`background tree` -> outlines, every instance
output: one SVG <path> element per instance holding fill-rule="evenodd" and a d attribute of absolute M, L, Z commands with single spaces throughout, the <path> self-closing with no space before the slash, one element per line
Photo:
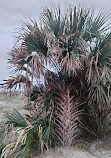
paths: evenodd
<path fill-rule="evenodd" d="M 102 10 L 95 17 L 93 11 L 80 8 L 68 8 L 66 13 L 62 14 L 59 6 L 58 8 L 51 10 L 47 8 L 41 15 L 41 23 L 39 24 L 34 20 L 25 24 L 19 37 L 17 43 L 10 53 L 9 63 L 14 67 L 14 76 L 10 79 L 5 81 L 5 83 L 1 85 L 7 89 L 12 89 L 17 87 L 18 85 L 23 87 L 29 100 L 28 105 L 24 107 L 30 111 L 30 115 L 26 115 L 27 122 L 24 134 L 27 133 L 27 125 L 28 127 L 28 131 L 33 133 L 33 140 L 40 143 L 41 150 L 44 148 L 58 144 L 65 146 L 71 146 L 77 138 L 81 137 L 96 136 L 101 136 L 110 130 L 110 123 L 109 119 L 110 103 L 111 65 L 111 37 L 110 28 L 107 22 L 109 18 L 109 14 L 105 14 Z M 26 147 L 26 141 L 23 141 L 24 147 Z M 27 134 L 27 140 L 31 134 Z M 4 150 L 4 153 L 7 149 L 7 146 Z M 16 119 L 16 115 L 12 114 L 11 117 L 14 115 Z M 11 123 L 15 123 L 12 119 Z M 16 147 L 21 143 L 19 142 Z"/>

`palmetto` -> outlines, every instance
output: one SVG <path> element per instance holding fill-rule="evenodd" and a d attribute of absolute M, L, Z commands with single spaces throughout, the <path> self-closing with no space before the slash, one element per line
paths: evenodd
<path fill-rule="evenodd" d="M 95 136 L 99 135 L 106 129 L 106 121 L 109 113 L 110 107 L 111 60 L 111 34 L 109 25 L 106 25 L 110 15 L 100 11 L 96 17 L 92 11 L 74 7 L 75 8 L 68 8 L 66 13 L 62 14 L 60 8 L 55 9 L 53 11 L 47 8 L 41 15 L 41 23 L 38 25 L 36 21 L 31 21 L 30 23 L 26 23 L 18 39 L 18 42 L 11 52 L 10 55 L 9 62 L 14 68 L 14 75 L 11 79 L 7 80 L 2 85 L 7 89 L 12 89 L 18 85 L 23 86 L 29 100 L 26 109 L 32 113 L 26 117 L 30 123 L 45 130 L 47 124 L 42 123 L 40 118 L 45 119 L 48 123 L 48 127 L 51 127 L 56 139 L 53 138 L 52 144 L 59 144 L 65 146 L 73 145 L 74 141 L 80 136 L 90 135 Z M 48 144 L 45 146 L 49 146 L 51 138 L 48 136 L 49 140 L 43 139 Z"/>

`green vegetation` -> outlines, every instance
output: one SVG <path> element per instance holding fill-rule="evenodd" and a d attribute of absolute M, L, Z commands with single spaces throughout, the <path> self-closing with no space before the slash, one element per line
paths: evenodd
<path fill-rule="evenodd" d="M 0 144 L 0 157 L 2 153 L 3 148 L 4 149 L 6 145 L 6 144 Z"/>
<path fill-rule="evenodd" d="M 7 123 L 16 127 L 16 132 L 18 136 L 17 140 L 12 143 L 7 145 L 3 150 L 2 157 L 7 158 L 29 158 L 32 153 L 31 151 L 35 149 L 35 154 L 39 153 L 43 153 L 44 150 L 57 145 L 66 146 L 72 146 L 77 139 L 81 138 L 99 138 L 104 136 L 110 134 L 111 130 L 110 126 L 111 124 L 110 112 L 111 108 L 111 94 L 110 90 L 111 78 L 111 36 L 110 29 L 107 23 L 110 15 L 101 11 L 95 16 L 91 10 L 85 10 L 82 8 L 68 8 L 66 13 L 62 14 L 60 7 L 52 10 L 48 9 L 44 10 L 41 16 L 41 21 L 39 26 L 36 21 L 31 20 L 31 23 L 26 23 L 17 40 L 18 42 L 10 53 L 9 63 L 13 65 L 15 74 L 13 77 L 5 81 L 2 85 L 3 88 L 8 90 L 22 87 L 24 89 L 27 100 L 27 104 L 25 108 L 28 112 L 24 118 L 19 112 L 15 111 L 7 116 Z"/>

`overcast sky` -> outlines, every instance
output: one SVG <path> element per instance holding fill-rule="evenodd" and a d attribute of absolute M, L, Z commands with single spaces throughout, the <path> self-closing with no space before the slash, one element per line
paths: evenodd
<path fill-rule="evenodd" d="M 14 36 L 18 35 L 16 33 L 21 26 L 22 26 L 23 22 L 25 22 L 28 17 L 34 18 L 38 20 L 40 14 L 45 7 L 53 5 L 58 4 L 64 9 L 69 5 L 76 5 L 80 4 L 80 5 L 85 7 L 86 8 L 95 8 L 96 13 L 99 9 L 103 8 L 104 10 L 109 11 L 111 10 L 111 0 L 0 0 L 0 42 L 0 82 L 4 79 L 8 79 L 10 74 L 9 73 L 8 65 L 7 63 L 8 53 L 12 48 L 14 45 Z"/>

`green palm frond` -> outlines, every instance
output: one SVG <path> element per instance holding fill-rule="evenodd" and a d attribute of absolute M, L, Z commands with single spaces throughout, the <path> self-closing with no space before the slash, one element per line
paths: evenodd
<path fill-rule="evenodd" d="M 7 115 L 7 119 L 6 123 L 11 124 L 13 124 L 16 128 L 16 126 L 21 127 L 26 127 L 27 125 L 27 123 L 24 118 L 18 111 L 14 111 L 13 113 Z"/>
<path fill-rule="evenodd" d="M 99 40 L 98 48 L 101 50 L 102 49 L 106 46 L 104 45 L 110 44 L 111 40 L 111 33 L 107 33 L 106 35 L 101 37 Z"/>
<path fill-rule="evenodd" d="M 23 144 L 19 144 L 15 151 L 14 152 L 13 154 L 12 152 L 12 156 L 16 158 L 22 158 L 20 157 L 25 158 L 29 158 L 29 151 L 28 153 L 29 149 L 29 148 L 28 144 L 27 146 Z"/>
<path fill-rule="evenodd" d="M 105 45 L 101 51 L 100 49 L 100 54 L 98 59 L 98 63 L 101 63 L 99 64 L 104 65 L 110 68 L 111 68 L 111 47 L 110 43 L 108 44 L 106 44 L 106 47 Z"/>
<path fill-rule="evenodd" d="M 40 29 L 35 21 L 32 21 L 32 24 L 28 23 L 26 23 L 26 25 L 27 29 L 23 29 L 24 32 L 23 39 L 24 42 L 23 43 L 24 45 L 30 53 L 36 51 L 42 52 L 46 57 L 48 49 L 47 47 L 47 43 L 46 34 L 45 35 L 44 30 Z"/>
<path fill-rule="evenodd" d="M 108 16 L 111 15 L 107 13 L 107 14 L 102 11 L 101 11 L 96 15 L 98 16 L 94 17 L 94 13 L 91 14 L 86 21 L 85 31 L 84 34 L 83 38 L 87 41 L 92 41 L 92 39 L 97 37 L 101 35 L 105 31 L 108 29 L 110 29 L 106 26 L 103 25 L 108 21 L 110 17 Z"/>
<path fill-rule="evenodd" d="M 73 10 L 71 7 L 69 12 L 68 24 L 67 25 L 69 34 L 74 34 L 74 33 L 82 31 L 84 28 L 85 23 L 89 14 L 89 11 L 85 11 L 85 10 L 81 8 L 76 8 L 75 6 Z"/>
<path fill-rule="evenodd" d="M 43 15 L 44 20 L 45 18 L 45 23 L 47 23 L 47 27 L 54 33 L 55 37 L 57 37 L 58 39 L 58 37 L 63 35 L 65 30 L 64 31 L 66 20 L 66 18 L 64 17 L 62 17 L 60 8 L 59 7 L 55 9 L 53 9 L 53 11 L 47 8 L 44 12 Z"/>
<path fill-rule="evenodd" d="M 109 33 L 104 36 L 105 37 L 100 38 L 100 39 L 96 48 L 96 49 L 94 50 L 99 52 L 98 63 L 101 63 L 99 64 L 104 65 L 110 68 L 111 68 L 111 33 Z"/>

